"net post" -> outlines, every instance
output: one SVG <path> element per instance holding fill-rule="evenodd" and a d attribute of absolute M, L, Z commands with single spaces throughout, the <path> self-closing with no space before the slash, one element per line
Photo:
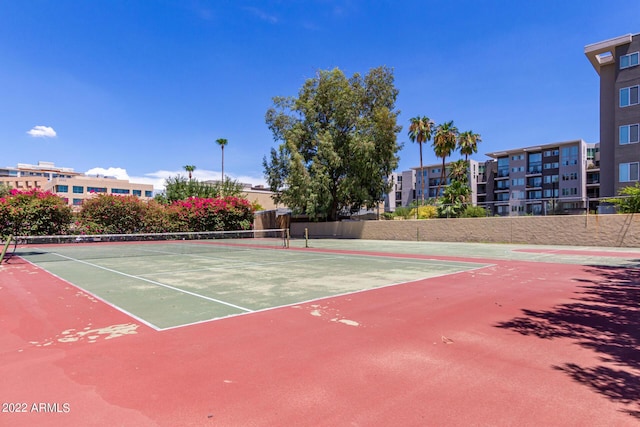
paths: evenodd
<path fill-rule="evenodd" d="M 305 248 L 306 248 L 310 247 L 308 245 L 308 228 L 305 228 Z"/>
<path fill-rule="evenodd" d="M 7 238 L 7 240 L 4 245 L 2 251 L 0 255 L 0 263 L 2 263 L 9 247 L 13 239 L 13 235 L 9 235 Z"/>

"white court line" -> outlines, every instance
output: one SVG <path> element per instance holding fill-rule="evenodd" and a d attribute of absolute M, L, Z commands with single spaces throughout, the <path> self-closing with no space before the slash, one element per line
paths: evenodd
<path fill-rule="evenodd" d="M 23 257 L 19 257 L 34 267 L 42 270 L 48 274 L 77 289 L 81 292 L 86 294 L 99 301 L 132 318 L 156 331 L 162 331 L 163 329 L 132 313 L 102 298 L 94 293 L 87 290 L 54 273 L 53 273 L 34 263 L 30 261 Z"/>
<path fill-rule="evenodd" d="M 143 277 L 162 275 L 170 275 L 187 273 L 192 272 L 207 271 L 230 270 L 240 267 L 261 267 L 275 265 L 298 263 L 312 261 L 320 261 L 344 258 L 341 256 L 334 256 L 336 257 L 314 258 L 310 258 L 294 260 L 267 262 L 263 263 L 255 262 L 244 262 L 232 264 L 228 264 L 224 266 L 203 268 L 199 269 L 173 270 L 162 272 L 143 274 L 139 276 Z"/>
<path fill-rule="evenodd" d="M 105 267 L 77 259 L 53 252 L 52 254 L 66 259 L 97 268 L 131 278 L 147 282 L 159 286 L 196 297 L 200 298 L 238 309 L 247 312 L 253 312 L 253 310 L 220 300 L 195 293 L 148 279 L 142 277 L 129 274 Z"/>
<path fill-rule="evenodd" d="M 396 282 L 371 288 L 354 290 L 338 294 L 324 296 L 298 302 L 256 310 L 250 313 L 231 314 L 226 316 L 202 320 L 190 323 L 162 328 L 159 332 L 197 325 L 246 315 L 264 312 L 301 305 L 304 305 L 320 301 L 352 295 L 361 294 L 375 291 L 386 288 L 420 282 L 426 280 L 435 279 L 454 274 L 463 274 L 469 272 L 496 266 L 496 264 L 485 264 L 477 263 L 478 267 L 472 268 L 465 270 L 453 272 L 445 272 L 438 274 L 402 282 Z"/>
<path fill-rule="evenodd" d="M 139 277 L 161 276 L 203 271 L 208 271 L 231 270 L 238 267 L 244 267 L 251 266 L 258 267 L 287 264 L 302 263 L 318 261 L 341 259 L 347 260 L 352 258 L 371 259 L 373 256 L 344 254 L 317 258 L 299 258 L 295 260 L 267 262 L 266 263 L 254 262 L 245 262 L 230 264 L 224 266 L 195 269 L 175 270 L 143 274 Z M 446 261 L 431 259 L 412 259 L 378 256 L 377 259 L 382 258 L 396 264 L 418 264 L 424 266 L 426 261 L 429 266 L 438 267 L 461 268 L 467 268 L 476 265 L 483 265 L 485 264 L 474 262 L 468 262 Z M 184 254 L 175 253 L 175 255 L 188 255 Z M 218 258 L 213 258 L 203 257 L 209 259 L 220 259 Z"/>

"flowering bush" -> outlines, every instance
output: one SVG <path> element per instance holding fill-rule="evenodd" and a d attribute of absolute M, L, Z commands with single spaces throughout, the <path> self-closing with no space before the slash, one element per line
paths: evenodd
<path fill-rule="evenodd" d="M 0 235 L 50 235 L 67 233 L 73 217 L 72 210 L 62 198 L 50 192 L 42 191 L 38 189 L 26 190 L 11 189 L 5 197 L 0 197 Z"/>
<path fill-rule="evenodd" d="M 170 207 L 176 222 L 180 231 L 214 231 L 237 230 L 245 230 L 250 229 L 253 219 L 253 212 L 251 203 L 246 199 L 233 196 L 218 198 L 191 198 L 184 200 L 174 202 Z"/>
<path fill-rule="evenodd" d="M 80 228 L 80 233 L 84 232 L 83 227 L 92 230 L 95 228 L 96 233 L 120 234 L 140 232 L 144 231 L 143 229 L 146 207 L 146 203 L 142 201 L 136 196 L 126 196 L 116 195 L 100 194 L 84 201 L 82 208 L 78 215 L 78 225 Z"/>
<path fill-rule="evenodd" d="M 102 194 L 84 202 L 82 209 L 77 216 L 77 220 L 72 228 L 73 232 L 79 234 L 99 234 L 104 233 L 111 234 L 202 231 L 214 231 L 250 229 L 253 219 L 253 208 L 250 202 L 245 199 L 231 196 L 220 198 L 191 198 L 181 201 L 177 201 L 167 206 L 154 201 L 144 202 L 133 196 L 106 195 Z"/>

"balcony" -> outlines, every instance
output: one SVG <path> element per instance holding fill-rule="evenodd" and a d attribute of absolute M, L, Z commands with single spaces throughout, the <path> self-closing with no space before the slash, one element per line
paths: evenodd
<path fill-rule="evenodd" d="M 543 170 L 542 165 L 530 165 L 527 170 L 526 172 L 526 176 L 541 175 Z"/>

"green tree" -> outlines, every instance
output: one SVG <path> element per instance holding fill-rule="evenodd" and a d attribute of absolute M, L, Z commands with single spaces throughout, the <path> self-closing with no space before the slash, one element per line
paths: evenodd
<path fill-rule="evenodd" d="M 450 156 L 457 146 L 458 130 L 454 125 L 452 120 L 437 126 L 436 133 L 434 137 L 433 146 L 436 156 L 442 159 L 441 178 L 437 190 L 437 194 L 439 197 L 442 184 L 445 182 L 446 178 L 445 162 L 447 157 Z"/>
<path fill-rule="evenodd" d="M 191 165 L 187 165 L 183 166 L 184 170 L 188 173 L 189 180 L 193 179 L 192 178 L 192 173 L 195 171 L 196 167 L 197 166 Z"/>
<path fill-rule="evenodd" d="M 222 179 L 220 180 L 223 182 L 225 181 L 224 176 L 224 149 L 227 144 L 228 144 L 228 140 L 223 138 L 220 138 L 216 140 L 216 142 L 221 148 L 222 155 L 221 158 L 222 165 L 221 172 Z"/>
<path fill-rule="evenodd" d="M 458 141 L 458 148 L 461 154 L 465 156 L 465 160 L 468 160 L 468 157 L 474 153 L 477 153 L 478 145 L 482 140 L 479 134 L 476 134 L 472 131 L 468 131 L 460 133 Z"/>
<path fill-rule="evenodd" d="M 209 182 L 201 182 L 196 179 L 188 179 L 179 175 L 174 177 L 170 177 L 165 180 L 165 189 L 163 193 L 156 196 L 156 201 L 166 204 L 194 197 L 209 198 L 214 198 L 230 196 L 237 197 L 241 196 L 244 190 L 243 185 L 234 180 L 227 180 L 223 182 L 207 183 Z"/>
<path fill-rule="evenodd" d="M 349 79 L 338 69 L 319 71 L 315 77 L 306 81 L 296 97 L 277 97 L 273 99 L 274 105 L 266 112 L 266 122 L 279 146 L 271 151 L 269 160 L 265 157 L 263 161 L 266 179 L 274 194 L 274 202 L 285 204 L 297 213 L 304 213 L 315 219 L 322 218 L 337 220 L 339 212 L 354 212 L 362 207 L 374 208 L 391 186 L 385 179 L 397 166 L 399 145 L 395 139 L 401 128 L 397 123 L 398 112 L 395 106 L 398 91 L 395 87 L 392 70 L 385 67 L 372 68 L 365 77 L 356 73 Z"/>
<path fill-rule="evenodd" d="M 468 182 L 468 162 L 464 160 L 458 160 L 450 164 L 449 171 L 449 177 L 451 181 L 459 181 L 466 185 Z"/>
<path fill-rule="evenodd" d="M 640 183 L 635 182 L 637 183 L 633 186 L 628 186 L 623 188 L 618 191 L 619 198 L 608 199 L 607 201 L 616 204 L 620 213 L 640 213 Z"/>
<path fill-rule="evenodd" d="M 435 124 L 428 117 L 424 116 L 422 117 L 418 116 L 410 119 L 411 123 L 409 127 L 408 136 L 412 142 L 417 142 L 419 146 L 420 173 L 421 179 L 421 199 L 423 205 L 424 203 L 424 178 L 422 144 L 431 140 L 432 134 Z"/>

